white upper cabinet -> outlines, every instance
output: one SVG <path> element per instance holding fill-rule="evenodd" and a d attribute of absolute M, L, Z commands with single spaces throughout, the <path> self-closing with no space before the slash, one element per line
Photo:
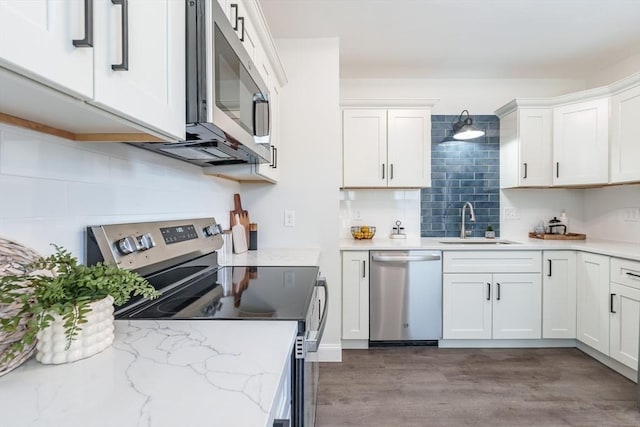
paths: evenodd
<path fill-rule="evenodd" d="M 343 187 L 386 187 L 387 137 L 387 119 L 386 110 L 364 109 L 360 110 L 343 110 Z"/>
<path fill-rule="evenodd" d="M 522 108 L 518 107 L 500 119 L 500 183 L 502 188 L 551 186 L 552 120 L 552 110 L 548 108 Z"/>
<path fill-rule="evenodd" d="M 431 146 L 430 142 L 431 126 L 431 118 L 430 109 L 344 109 L 343 114 L 343 187 L 365 187 L 418 188 L 429 187 L 431 182 Z"/>
<path fill-rule="evenodd" d="M 609 98 L 603 98 L 570 104 L 554 108 L 553 113 L 554 128 L 553 145 L 553 185 L 580 185 L 603 184 L 608 182 L 609 151 L 608 144 Z"/>
<path fill-rule="evenodd" d="M 176 140 L 185 138 L 185 2 L 169 0 L 10 1 L 4 1 L 0 2 L 0 66 L 27 78 L 18 84 L 27 87 L 20 96 L 15 95 L 13 77 L 3 73 L 0 77 L 0 91 L 9 92 L 13 99 L 0 101 L 0 108 L 4 113 L 73 133 L 150 133 L 165 140 Z"/>
<path fill-rule="evenodd" d="M 640 136 L 637 128 L 640 121 L 640 82 L 636 86 L 616 94 L 611 97 L 611 159 L 610 164 L 611 182 L 615 183 L 640 181 Z"/>
<path fill-rule="evenodd" d="M 95 54 L 95 93 L 92 103 L 104 109 L 132 120 L 139 121 L 150 127 L 167 134 L 168 138 L 184 139 L 185 126 L 185 6 L 183 2 L 168 0 L 130 0 L 122 5 L 114 4 L 109 1 L 96 1 L 95 19 L 96 25 L 95 41 L 97 46 Z M 128 34 L 122 28 L 128 23 Z"/>
<path fill-rule="evenodd" d="M 0 4 L 0 66 L 4 67 L 42 83 L 84 99 L 91 99 L 93 95 L 93 50 L 92 45 L 93 22 L 90 18 L 93 0 L 47 1 L 2 0 Z"/>

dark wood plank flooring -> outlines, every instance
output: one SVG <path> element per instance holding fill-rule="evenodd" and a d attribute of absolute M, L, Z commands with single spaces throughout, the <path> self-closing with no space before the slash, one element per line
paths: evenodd
<path fill-rule="evenodd" d="M 316 427 L 351 426 L 375 427 L 470 426 L 640 426 L 640 412 L 636 407 L 636 384 L 613 371 L 576 349 L 443 349 L 424 347 L 407 347 L 343 351 L 343 363 L 321 363 Z"/>

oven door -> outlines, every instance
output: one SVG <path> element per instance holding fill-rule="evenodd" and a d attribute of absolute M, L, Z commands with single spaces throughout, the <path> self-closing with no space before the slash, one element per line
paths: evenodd
<path fill-rule="evenodd" d="M 298 427 L 313 427 L 315 423 L 319 378 L 319 363 L 316 356 L 311 354 L 317 352 L 326 324 L 328 312 L 328 290 L 326 279 L 319 278 L 314 289 L 313 299 L 306 319 L 304 331 L 300 331 L 296 344 L 296 373 L 293 387 L 294 403 L 293 426 Z"/>

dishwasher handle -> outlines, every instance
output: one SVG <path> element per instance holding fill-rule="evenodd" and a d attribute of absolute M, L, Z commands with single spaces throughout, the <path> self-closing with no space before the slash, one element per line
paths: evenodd
<path fill-rule="evenodd" d="M 398 255 L 372 255 L 372 261 L 381 262 L 409 262 L 432 261 L 437 261 L 441 259 L 441 255 Z"/>

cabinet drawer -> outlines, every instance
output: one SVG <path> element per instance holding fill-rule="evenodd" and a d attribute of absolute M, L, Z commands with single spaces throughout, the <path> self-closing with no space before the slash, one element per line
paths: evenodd
<path fill-rule="evenodd" d="M 615 258 L 611 258 L 610 271 L 610 281 L 639 289 L 640 289 L 640 262 Z"/>
<path fill-rule="evenodd" d="M 443 272 L 448 273 L 530 273 L 541 272 L 541 251 L 445 251 L 443 258 Z"/>

